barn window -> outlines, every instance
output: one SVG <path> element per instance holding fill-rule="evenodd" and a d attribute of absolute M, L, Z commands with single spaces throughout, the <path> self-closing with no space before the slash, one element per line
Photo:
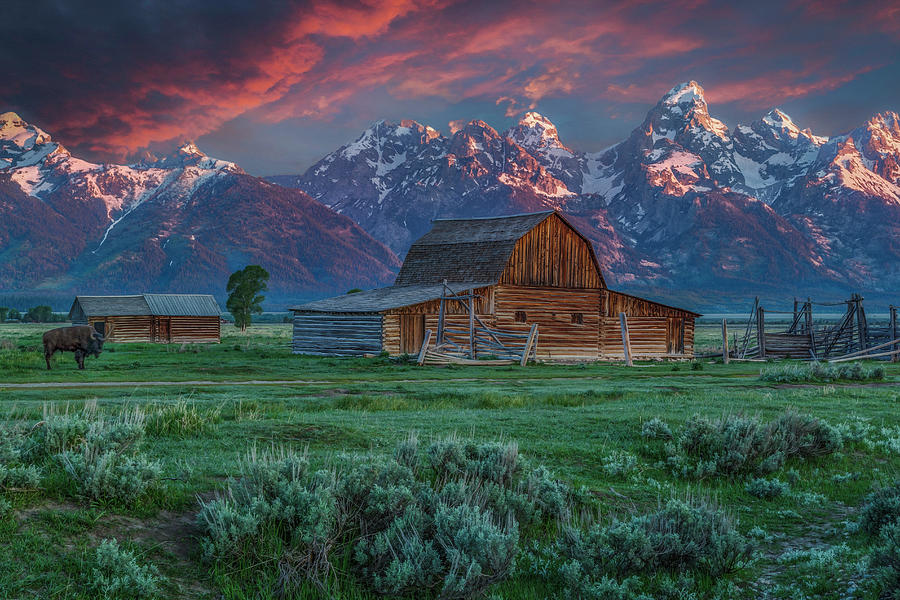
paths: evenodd
<path fill-rule="evenodd" d="M 515 322 L 524 323 L 527 321 L 527 316 L 525 311 L 516 311 L 515 314 Z"/>
<path fill-rule="evenodd" d="M 574 324 L 583 324 L 584 322 L 583 317 L 583 313 L 572 313 L 571 316 L 571 322 Z"/>

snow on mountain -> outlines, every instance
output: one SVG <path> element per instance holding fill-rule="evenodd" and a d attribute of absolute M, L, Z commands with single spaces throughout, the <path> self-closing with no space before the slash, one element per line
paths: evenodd
<path fill-rule="evenodd" d="M 37 287 L 98 292 L 165 290 L 221 293 L 229 272 L 249 262 L 261 264 L 272 273 L 270 288 L 274 294 L 295 299 L 389 282 L 399 264 L 395 255 L 346 217 L 341 217 L 297 190 L 288 190 L 250 176 L 233 163 L 204 155 L 192 142 L 161 158 L 151 157 L 132 165 L 96 164 L 76 158 L 41 129 L 29 124 L 13 113 L 5 113 L 0 116 L 0 251 L 4 256 L 4 268 L 0 274 L 0 291 Z"/>

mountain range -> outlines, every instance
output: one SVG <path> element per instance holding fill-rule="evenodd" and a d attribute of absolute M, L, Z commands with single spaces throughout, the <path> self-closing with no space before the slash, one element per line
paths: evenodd
<path fill-rule="evenodd" d="M 22 120 L 14 113 L 0 114 L 0 292 L 137 293 L 147 291 L 223 293 L 229 273 L 248 264 L 262 264 L 269 271 L 271 296 L 288 300 L 343 292 L 354 286 L 372 287 L 391 282 L 400 263 L 395 254 L 346 216 L 339 215 L 301 191 L 285 188 L 249 175 L 233 163 L 208 157 L 191 144 L 185 144 L 171 155 L 130 165 L 94 164 L 75 157 L 43 130 Z"/>
<path fill-rule="evenodd" d="M 190 143 L 170 154 L 128 165 L 96 164 L 76 158 L 44 131 L 11 113 L 0 114 L 0 292 L 45 291 L 92 293 L 187 291 L 220 293 L 230 271 L 256 262 L 270 270 L 272 298 L 294 301 L 390 283 L 410 243 L 427 231 L 433 218 L 501 215 L 551 209 L 560 210 L 593 241 L 608 281 L 623 290 L 690 303 L 696 307 L 726 306 L 730 299 L 749 295 L 842 294 L 851 289 L 890 297 L 900 286 L 900 120 L 894 112 L 880 113 L 849 133 L 829 139 L 799 127 L 780 109 L 732 130 L 711 115 L 702 86 L 691 80 L 668 91 L 626 139 L 600 152 L 582 152 L 565 145 L 551 119 L 532 111 L 504 133 L 477 119 L 448 135 L 414 121 L 379 121 L 299 175 L 253 178 L 234 163 L 208 157 Z"/>
<path fill-rule="evenodd" d="M 377 122 L 354 141 L 330 153 L 301 175 L 268 178 L 282 185 L 296 187 L 357 223 L 402 256 L 409 244 L 428 229 L 432 217 L 496 215 L 555 208 L 567 214 L 597 246 L 598 256 L 611 281 L 627 290 L 692 297 L 707 306 L 721 303 L 715 299 L 777 292 L 783 296 L 816 292 L 841 293 L 853 289 L 888 294 L 900 287 L 900 120 L 895 112 L 879 114 L 851 132 L 829 139 L 801 128 L 777 108 L 749 125 L 738 125 L 733 131 L 710 113 L 703 88 L 692 80 L 668 91 L 626 139 L 600 152 L 580 152 L 565 145 L 550 119 L 535 112 L 526 113 L 518 124 L 502 133 L 482 121 L 472 121 L 448 137 L 416 121 Z"/>

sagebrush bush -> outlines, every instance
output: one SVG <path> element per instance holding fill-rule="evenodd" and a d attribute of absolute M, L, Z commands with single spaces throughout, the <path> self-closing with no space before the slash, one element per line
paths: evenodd
<path fill-rule="evenodd" d="M 777 479 L 754 478 L 747 483 L 745 487 L 746 492 L 752 496 L 761 499 L 772 499 L 786 494 L 789 490 L 788 484 Z"/>
<path fill-rule="evenodd" d="M 149 460 L 142 455 L 130 455 L 111 450 L 103 451 L 100 446 L 84 443 L 79 450 L 66 452 L 57 455 L 57 459 L 74 484 L 76 495 L 100 502 L 113 502 L 128 506 L 136 504 L 158 480 L 161 470 L 159 464 Z"/>
<path fill-rule="evenodd" d="M 133 553 L 120 547 L 116 539 L 104 539 L 95 551 L 95 563 L 87 586 L 95 597 L 113 600 L 127 599 L 142 600 L 160 597 L 160 588 L 164 579 L 153 564 L 140 565 Z"/>
<path fill-rule="evenodd" d="M 732 518 L 707 501 L 673 499 L 653 513 L 605 524 L 597 523 L 585 530 L 579 527 L 565 527 L 559 542 L 559 552 L 564 561 L 561 574 L 571 595 L 579 596 L 578 590 L 586 590 L 611 578 L 627 581 L 628 577 L 644 574 L 656 575 L 660 570 L 675 573 L 688 571 L 715 577 L 731 572 L 747 564 L 751 557 L 753 545 L 737 531 Z"/>
<path fill-rule="evenodd" d="M 611 477 L 625 477 L 631 474 L 637 469 L 638 463 L 637 457 L 630 453 L 622 451 L 617 451 L 604 457 L 601 462 L 601 468 L 605 474 Z"/>
<path fill-rule="evenodd" d="M 741 415 L 726 415 L 716 421 L 697 415 L 690 418 L 675 441 L 666 445 L 667 461 L 674 474 L 685 477 L 702 478 L 715 476 L 736 477 L 754 474 L 770 474 L 781 468 L 785 461 L 794 458 L 809 458 L 834 453 L 842 447 L 839 431 L 817 418 L 788 411 L 769 423 L 761 423 L 758 419 Z"/>
<path fill-rule="evenodd" d="M 42 475 L 41 471 L 36 467 L 32 465 L 7 467 L 0 463 L 0 490 L 7 489 L 23 490 L 34 489 L 39 487 Z"/>
<path fill-rule="evenodd" d="M 389 596 L 418 595 L 431 589 L 438 598 L 467 598 L 481 596 L 488 587 L 509 577 L 519 545 L 520 526 L 568 514 L 574 493 L 544 468 L 530 469 L 522 466 L 515 443 L 478 443 L 451 438 L 436 440 L 423 448 L 413 435 L 400 443 L 390 458 L 347 457 L 333 470 L 310 472 L 306 455 L 287 452 L 252 453 L 241 465 L 240 475 L 217 498 L 202 503 L 198 521 L 203 532 L 201 543 L 207 561 L 232 565 L 276 564 L 280 589 L 312 584 L 324 590 L 335 575 L 334 557 L 350 557 L 350 574 L 375 592 Z"/>
<path fill-rule="evenodd" d="M 858 362 L 840 364 L 836 365 L 815 362 L 811 363 L 786 363 L 764 367 L 760 372 L 759 379 L 763 381 L 779 383 L 825 383 L 835 381 L 859 381 L 880 380 L 884 378 L 885 370 L 882 366 L 866 367 Z"/>
<path fill-rule="evenodd" d="M 878 539 L 870 554 L 869 561 L 869 568 L 874 574 L 882 588 L 881 598 L 887 600 L 895 600 L 900 599 L 900 520 L 896 520 L 882 527 L 878 535 Z"/>
<path fill-rule="evenodd" d="M 868 494 L 864 500 L 859 516 L 859 523 L 862 530 L 870 535 L 878 535 L 883 527 L 900 519 L 900 480 L 891 485 L 878 488 Z"/>
<path fill-rule="evenodd" d="M 668 424 L 657 417 L 655 417 L 643 423 L 641 431 L 641 436 L 647 439 L 664 440 L 672 440 L 674 436 Z"/>

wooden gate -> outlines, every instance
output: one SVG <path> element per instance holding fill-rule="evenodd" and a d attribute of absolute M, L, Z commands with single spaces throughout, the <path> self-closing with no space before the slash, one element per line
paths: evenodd
<path fill-rule="evenodd" d="M 414 354 L 419 352 L 425 337 L 425 314 L 400 314 L 400 352 L 407 354 Z"/>

